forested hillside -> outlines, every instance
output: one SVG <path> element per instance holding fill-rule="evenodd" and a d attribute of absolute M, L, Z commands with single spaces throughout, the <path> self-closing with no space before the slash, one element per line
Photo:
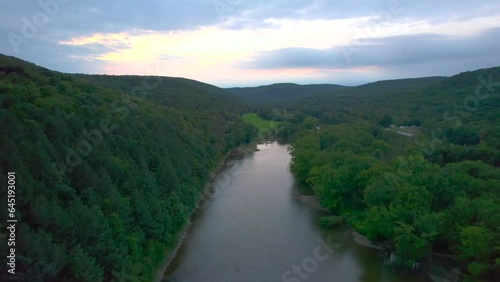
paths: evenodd
<path fill-rule="evenodd" d="M 451 77 L 434 77 L 385 81 L 358 86 L 278 84 L 253 88 L 224 89 L 184 78 L 66 74 L 51 71 L 14 58 L 0 55 L 0 168 L 3 176 L 15 173 L 15 200 L 10 207 L 16 210 L 16 274 L 27 281 L 150 281 L 198 202 L 210 175 L 228 151 L 257 137 L 258 129 L 242 120 L 243 113 L 245 120 L 256 125 L 262 130 L 272 128 L 273 135 L 291 139 L 292 170 L 298 181 L 309 186 L 333 215 L 321 221 L 330 227 L 343 221 L 370 239 L 380 242 L 397 254 L 402 265 L 432 268 L 433 254 L 440 253 L 456 258 L 467 281 L 494 281 L 500 270 L 500 84 L 500 67 L 464 73 Z M 5 212 L 0 217 L 2 241 L 9 237 L 6 224 L 9 214 Z M 8 199 L 8 189 L 1 189 L 0 197 Z M 9 253 L 8 244 L 1 244 L 0 252 Z M 7 257 L 1 267 L 6 274 Z"/>
<path fill-rule="evenodd" d="M 353 87 L 331 84 L 318 84 L 302 85 L 290 83 L 283 83 L 254 87 L 243 87 L 227 88 L 228 91 L 252 103 L 258 103 L 264 105 L 275 105 L 280 103 L 289 104 L 296 102 L 300 102 L 317 103 L 312 100 L 320 99 L 324 101 L 331 101 L 343 96 L 353 96 L 354 98 L 360 96 L 364 99 L 371 97 L 382 98 L 386 95 L 412 90 L 413 91 L 426 88 L 436 84 L 445 79 L 444 77 L 425 77 L 427 78 L 404 79 L 380 81 Z"/>
<path fill-rule="evenodd" d="M 433 253 L 444 253 L 457 259 L 467 281 L 497 281 L 500 271 L 500 105 L 500 67 L 464 73 L 445 79 L 439 79 L 427 87 L 402 90 L 389 84 L 379 84 L 379 96 L 374 92 L 343 97 L 331 95 L 286 104 L 288 123 L 280 128 L 283 136 L 292 135 L 292 171 L 298 180 L 310 186 L 321 200 L 321 204 L 336 216 L 323 219 L 323 223 L 331 226 L 343 220 L 373 241 L 383 242 L 399 256 L 399 263 L 410 266 L 417 262 L 427 268 L 432 268 Z"/>
<path fill-rule="evenodd" d="M 381 81 L 353 87 L 334 85 L 313 85 L 277 84 L 266 86 L 242 88 L 231 88 L 227 90 L 243 98 L 253 105 L 253 111 L 257 112 L 262 118 L 279 121 L 289 121 L 282 131 L 282 136 L 286 136 L 298 128 L 294 125 L 301 123 L 308 116 L 316 118 L 322 123 L 331 124 L 357 122 L 361 120 L 367 120 L 371 122 L 381 119 L 387 114 L 393 114 L 397 112 L 398 122 L 403 125 L 412 125 L 415 121 L 413 108 L 421 106 L 416 104 L 423 90 L 431 89 L 448 78 L 442 77 L 425 77 L 427 78 L 404 79 Z M 432 101 L 439 103 L 439 98 Z M 450 99 L 446 95 L 443 99 Z"/>
<path fill-rule="evenodd" d="M 241 87 L 229 88 L 226 90 L 250 102 L 265 103 L 271 103 L 288 102 L 293 99 L 297 99 L 318 96 L 318 95 L 335 93 L 340 90 L 347 89 L 350 87 L 331 84 L 321 84 L 301 85 L 290 83 L 279 83 L 271 85 L 254 87 Z"/>
<path fill-rule="evenodd" d="M 111 88 L 132 94 L 140 97 L 144 96 L 151 100 L 158 102 L 169 108 L 202 110 L 211 109 L 215 109 L 224 114 L 237 114 L 245 105 L 244 100 L 235 96 L 220 88 L 211 85 L 188 79 L 182 78 L 150 76 L 146 78 L 142 76 L 118 76 L 96 75 L 85 75 L 77 74 L 72 76 L 80 79 L 92 85 L 97 85 Z M 145 85 L 155 90 L 149 91 L 140 88 Z"/>
<path fill-rule="evenodd" d="M 239 120 L 243 107 L 240 100 L 215 87 L 189 80 L 162 77 L 69 75 L 51 71 L 17 59 L 0 55 L 0 170 L 3 177 L 9 172 L 15 172 L 16 261 L 16 275 L 26 281 L 150 281 L 164 257 L 166 249 L 171 246 L 196 205 L 210 174 L 230 149 L 252 140 L 257 129 Z M 4 210 L 0 218 L 2 242 L 8 237 L 6 226 L 7 214 Z M 1 189 L 0 194 L 1 199 L 7 199 L 7 189 Z M 1 244 L 0 253 L 8 253 L 7 244 Z M 7 273 L 5 256 L 2 265 L 2 273 Z"/>

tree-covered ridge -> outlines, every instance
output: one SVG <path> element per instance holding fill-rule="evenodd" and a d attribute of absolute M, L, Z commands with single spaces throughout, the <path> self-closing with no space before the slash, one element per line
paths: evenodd
<path fill-rule="evenodd" d="M 300 129 L 297 125 L 302 123 L 307 116 L 313 117 L 321 124 L 366 123 L 387 127 L 393 124 L 397 127 L 402 126 L 417 126 L 420 132 L 425 132 L 431 140 L 438 139 L 445 142 L 433 142 L 432 146 L 435 153 L 429 157 L 440 164 L 462 160 L 481 160 L 497 166 L 500 164 L 500 129 L 498 125 L 500 98 L 498 89 L 500 85 L 500 67 L 458 74 L 449 78 L 429 78 L 392 81 L 375 83 L 357 87 L 359 91 L 352 95 L 322 95 L 300 100 L 292 99 L 283 103 L 260 106 L 256 111 L 263 117 L 268 119 L 285 120 L 289 122 L 283 129 L 283 135 L 288 135 Z M 411 87 L 405 88 L 400 85 L 408 82 Z"/>
<path fill-rule="evenodd" d="M 371 96 L 377 96 L 378 99 L 383 95 L 411 90 L 422 89 L 437 84 L 446 78 L 442 77 L 427 77 L 425 78 L 404 79 L 380 81 L 353 87 L 331 84 L 318 84 L 302 85 L 290 83 L 280 83 L 255 87 L 236 87 L 226 89 L 230 92 L 250 102 L 271 105 L 276 105 L 280 103 L 290 104 L 292 102 L 306 102 L 319 99 L 337 99 L 344 96 L 354 96 L 361 95 L 365 98 Z"/>
<path fill-rule="evenodd" d="M 250 102 L 259 103 L 273 103 L 288 102 L 293 99 L 296 99 L 312 97 L 324 94 L 334 93 L 340 90 L 349 88 L 344 86 L 331 84 L 320 84 L 302 85 L 290 83 L 279 83 L 270 85 L 254 87 L 239 87 L 229 88 L 226 90 Z"/>
<path fill-rule="evenodd" d="M 291 102 L 288 108 L 292 117 L 287 127 L 283 127 L 287 134 L 293 133 L 292 158 L 291 170 L 298 179 L 312 187 L 324 207 L 345 219 L 349 224 L 372 240 L 385 242 L 402 258 L 401 263 L 418 262 L 429 264 L 432 252 L 452 254 L 458 258 L 469 281 L 496 281 L 500 271 L 500 134 L 499 114 L 500 96 L 500 67 L 459 74 L 425 89 L 389 94 L 371 95 L 355 97 L 359 103 L 353 103 L 342 112 L 343 100 L 331 97 L 301 105 Z M 412 126 L 412 134 L 404 136 L 399 126 Z M 337 222 L 337 217 L 324 220 L 327 225 Z"/>
<path fill-rule="evenodd" d="M 17 227 L 16 256 L 17 260 L 16 273 L 28 281 L 149 281 L 164 257 L 165 250 L 175 242 L 178 233 L 187 220 L 202 193 L 210 173 L 228 150 L 251 140 L 257 130 L 238 119 L 241 112 L 241 103 L 212 87 L 205 92 L 199 84 L 168 78 L 145 81 L 146 77 L 121 77 L 69 75 L 50 71 L 10 57 L 0 56 L 0 152 L 1 174 L 5 176 L 8 171 L 16 171 L 17 188 L 16 193 Z M 135 82 L 143 94 L 139 95 L 130 90 Z M 6 222 L 6 213 L 0 213 L 2 225 Z M 5 238 L 7 229 L 3 225 L 0 237 Z M 7 189 L 1 189 L 1 198 L 6 199 Z M 2 243 L 0 251 L 5 254 L 7 245 Z"/>
<path fill-rule="evenodd" d="M 168 107 L 177 108 L 184 108 L 196 110 L 216 109 L 228 115 L 238 113 L 241 109 L 245 107 L 244 100 L 233 95 L 225 90 L 212 85 L 184 78 L 151 76 L 149 77 L 127 75 L 119 76 L 74 74 L 73 76 L 94 85 L 102 86 L 115 89 L 136 96 L 149 99 Z M 156 91 L 147 91 L 147 88 L 153 89 Z M 144 86 L 145 92 L 140 86 Z"/>

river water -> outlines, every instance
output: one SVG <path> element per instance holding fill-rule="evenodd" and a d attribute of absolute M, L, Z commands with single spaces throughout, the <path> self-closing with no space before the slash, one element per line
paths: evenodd
<path fill-rule="evenodd" d="M 319 225 L 319 219 L 324 212 L 301 202 L 298 189 L 289 169 L 290 156 L 285 145 L 275 143 L 258 145 L 259 151 L 233 157 L 214 180 L 214 192 L 204 206 L 194 214 L 191 226 L 176 256 L 167 268 L 163 281 L 176 282 L 269 282 L 277 281 L 296 282 L 305 281 L 320 282 L 333 281 L 344 282 L 359 281 L 372 282 L 389 281 L 421 282 L 427 281 L 423 273 L 397 270 L 384 266 L 384 252 L 358 245 L 353 239 L 352 232 L 344 226 L 333 229 L 325 229 Z"/>

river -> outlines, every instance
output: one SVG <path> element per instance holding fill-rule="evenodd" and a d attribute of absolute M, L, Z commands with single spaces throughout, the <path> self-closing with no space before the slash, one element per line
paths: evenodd
<path fill-rule="evenodd" d="M 269 282 L 277 281 L 296 282 L 304 281 L 321 282 L 328 281 L 349 282 L 353 281 L 376 282 L 394 282 L 398 281 L 413 282 L 427 281 L 423 273 L 397 270 L 390 267 L 384 267 L 384 252 L 365 247 L 354 242 L 351 230 L 344 226 L 328 229 L 319 226 L 319 218 L 326 213 L 298 200 L 300 194 L 289 168 L 290 156 L 285 145 L 274 143 L 258 145 L 259 151 L 233 157 L 214 180 L 214 192 L 202 207 L 193 215 L 192 224 L 175 257 L 166 269 L 163 281 L 174 282 Z"/>

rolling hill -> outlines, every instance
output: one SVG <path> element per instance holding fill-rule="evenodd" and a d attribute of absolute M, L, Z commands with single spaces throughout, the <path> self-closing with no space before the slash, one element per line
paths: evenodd
<path fill-rule="evenodd" d="M 329 84 L 320 84 L 302 85 L 290 83 L 279 83 L 266 86 L 235 88 L 227 88 L 226 90 L 250 102 L 265 103 L 279 103 L 289 101 L 289 100 L 303 98 L 325 94 L 348 88 L 344 86 Z"/>
<path fill-rule="evenodd" d="M 239 120 L 244 105 L 241 100 L 216 87 L 186 79 L 163 77 L 73 75 L 55 72 L 15 58 L 0 55 L 0 168 L 2 177 L 15 171 L 16 186 L 13 207 L 16 220 L 16 276 L 27 281 L 151 281 L 155 272 L 164 258 L 165 250 L 177 241 L 177 235 L 188 220 L 204 190 L 210 174 L 229 150 L 252 139 L 257 133 L 255 128 Z M 0 237 L 5 239 L 7 214 L 1 212 L 2 229 Z M 8 189 L 1 189 L 0 198 L 7 199 Z M 9 251 L 7 244 L 1 244 L 0 251 L 5 254 Z M 2 262 L 1 273 L 7 273 L 6 264 Z"/>

